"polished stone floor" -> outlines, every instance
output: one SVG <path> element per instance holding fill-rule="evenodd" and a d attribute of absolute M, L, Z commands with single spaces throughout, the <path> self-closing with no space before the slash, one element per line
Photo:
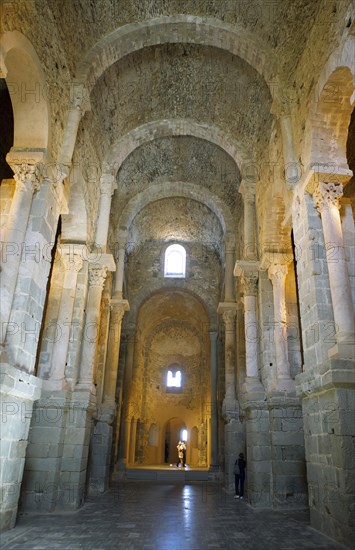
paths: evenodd
<path fill-rule="evenodd" d="M 162 484 L 150 482 L 132 481 L 115 483 L 112 489 L 104 495 L 89 499 L 83 508 L 74 513 L 45 515 L 20 515 L 16 528 L 2 535 L 0 547 L 13 550 L 80 550 L 120 549 L 127 550 L 266 550 L 341 549 L 345 548 L 308 527 L 306 514 L 300 512 L 286 513 L 251 509 L 245 501 L 241 502 L 226 494 L 218 484 L 203 482 L 189 484 Z"/>

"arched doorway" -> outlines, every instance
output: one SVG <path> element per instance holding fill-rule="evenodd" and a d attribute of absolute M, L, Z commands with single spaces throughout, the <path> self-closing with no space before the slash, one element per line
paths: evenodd
<path fill-rule="evenodd" d="M 183 430 L 186 430 L 186 425 L 182 418 L 174 417 L 169 419 L 166 423 L 165 427 L 164 450 L 165 455 L 165 445 L 167 445 L 167 450 L 166 457 L 168 463 L 176 464 L 178 459 L 177 450 L 177 445 L 179 440 L 183 438 Z"/>

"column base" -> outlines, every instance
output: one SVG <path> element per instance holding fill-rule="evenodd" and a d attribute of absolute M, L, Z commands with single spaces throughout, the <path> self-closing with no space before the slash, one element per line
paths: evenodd
<path fill-rule="evenodd" d="M 65 379 L 59 380 L 47 379 L 49 380 L 43 380 L 43 390 L 48 392 L 53 391 L 58 392 L 65 391 L 69 391 L 70 389 Z"/>
<path fill-rule="evenodd" d="M 329 349 L 328 354 L 329 359 L 339 359 L 350 360 L 355 361 L 355 341 L 354 336 L 348 340 L 341 341 L 334 345 L 333 347 Z"/>
<path fill-rule="evenodd" d="M 265 391 L 263 386 L 259 378 L 255 377 L 246 377 L 245 381 L 242 386 L 242 398 L 243 402 L 248 401 L 257 401 L 257 402 L 265 400 Z"/>
<path fill-rule="evenodd" d="M 296 390 L 295 381 L 290 377 L 286 375 L 278 377 L 276 384 L 276 391 L 292 395 L 296 395 Z"/>

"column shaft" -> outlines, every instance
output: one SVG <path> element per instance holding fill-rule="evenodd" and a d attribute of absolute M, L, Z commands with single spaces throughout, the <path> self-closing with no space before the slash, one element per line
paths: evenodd
<path fill-rule="evenodd" d="M 217 331 L 210 331 L 211 374 L 211 466 L 218 466 L 218 430 L 217 407 Z"/>
<path fill-rule="evenodd" d="M 1 304 L 1 344 L 5 341 L 7 326 L 9 321 L 14 294 L 16 286 L 18 272 L 22 254 L 22 247 L 25 242 L 25 236 L 30 214 L 32 202 L 33 192 L 38 189 L 40 180 L 37 169 L 35 164 L 17 164 L 11 163 L 16 183 L 15 193 L 12 200 L 5 236 L 5 241 L 2 248 L 1 269 L 1 292 L 0 296 Z"/>
<path fill-rule="evenodd" d="M 317 188 L 313 195 L 316 206 L 321 215 L 322 224 L 327 255 L 327 261 L 329 276 L 329 281 L 333 307 L 337 344 L 349 343 L 354 345 L 355 325 L 352 298 L 349 275 L 344 248 L 343 235 L 339 210 L 340 207 L 339 200 L 343 193 L 342 185 L 337 185 L 330 183 L 321 183 Z"/>
<path fill-rule="evenodd" d="M 60 333 L 60 338 L 57 338 L 54 344 L 52 354 L 52 366 L 49 380 L 44 382 L 45 389 L 62 389 L 65 385 L 65 371 L 67 355 L 71 330 L 71 326 L 75 296 L 77 277 L 83 262 L 81 253 L 73 255 L 68 253 L 63 255 L 63 260 L 65 272 L 57 323 Z"/>
<path fill-rule="evenodd" d="M 115 403 L 116 385 L 117 381 L 119 353 L 121 336 L 121 329 L 123 316 L 125 311 L 128 310 L 128 303 L 123 301 L 116 304 L 111 304 L 111 311 L 110 324 L 108 348 L 108 352 L 106 364 L 104 383 L 103 398 L 104 405 L 114 405 Z"/>
<path fill-rule="evenodd" d="M 95 239 L 96 245 L 106 251 L 108 234 L 110 214 L 111 209 L 112 195 L 114 190 L 115 176 L 108 174 L 103 174 L 100 180 L 100 192 L 99 207 Z"/>
<path fill-rule="evenodd" d="M 288 269 L 286 264 L 275 264 L 270 265 L 268 272 L 269 277 L 272 281 L 273 291 L 274 319 L 274 340 L 276 361 L 277 379 L 277 388 L 281 391 L 294 391 L 294 384 L 291 378 L 290 371 L 290 365 L 288 359 L 287 326 L 287 317 L 285 293 L 285 282 Z"/>
<path fill-rule="evenodd" d="M 92 390 L 93 378 L 97 345 L 99 324 L 101 299 L 104 282 L 107 274 L 107 268 L 100 266 L 90 266 L 89 271 L 89 288 L 86 309 L 86 315 L 84 333 L 84 342 L 81 363 L 78 386 L 79 384 L 79 389 L 83 389 Z"/>

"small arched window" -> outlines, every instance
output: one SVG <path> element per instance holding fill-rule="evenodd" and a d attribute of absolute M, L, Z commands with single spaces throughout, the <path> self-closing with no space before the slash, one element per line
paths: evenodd
<path fill-rule="evenodd" d="M 172 245 L 168 246 L 165 252 L 165 257 L 164 276 L 167 277 L 184 278 L 186 271 L 186 252 L 185 248 L 181 245 L 177 244 Z"/>
<path fill-rule="evenodd" d="M 165 375 L 166 391 L 168 393 L 181 393 L 183 390 L 184 378 L 184 374 L 183 370 L 179 364 L 174 363 L 174 364 L 169 365 L 165 371 Z"/>

